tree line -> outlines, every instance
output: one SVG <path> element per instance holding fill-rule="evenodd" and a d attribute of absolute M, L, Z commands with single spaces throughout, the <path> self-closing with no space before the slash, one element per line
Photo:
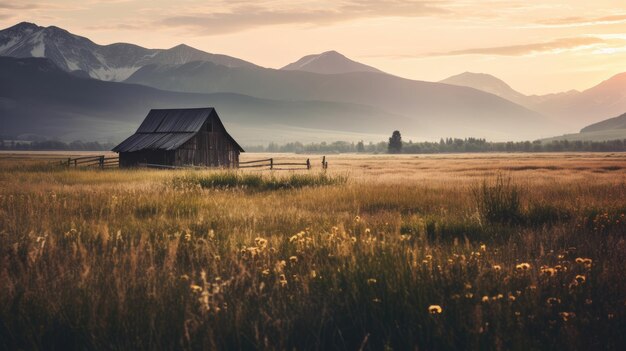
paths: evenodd
<path fill-rule="evenodd" d="M 65 142 L 54 140 L 19 141 L 11 140 L 6 140 L 0 139 L 0 150 L 25 150 L 40 151 L 44 150 L 57 151 L 107 151 L 112 149 L 117 144 L 109 143 L 75 141 L 67 143 Z"/>
<path fill-rule="evenodd" d="M 534 141 L 506 142 L 492 142 L 479 138 L 443 138 L 438 142 L 424 142 L 403 141 L 399 131 L 395 131 L 387 142 L 382 141 L 377 143 L 360 141 L 356 142 L 341 141 L 313 143 L 292 142 L 283 144 L 270 143 L 266 146 L 261 145 L 243 146 L 247 152 L 332 154 L 333 153 L 362 153 L 379 154 L 383 153 L 408 154 L 463 153 L 498 152 L 615 152 L 626 151 L 626 139 L 606 141 L 577 141 L 557 140 L 549 142 Z M 51 150 L 84 151 L 109 151 L 117 144 L 111 143 L 106 143 L 75 141 L 67 143 L 55 140 L 22 141 L 6 140 L 0 139 L 0 150 Z"/>
<path fill-rule="evenodd" d="M 403 141 L 399 131 L 395 131 L 387 142 L 370 143 L 338 141 L 330 143 L 325 142 L 304 144 L 300 142 L 293 142 L 280 145 L 273 142 L 266 146 L 247 146 L 243 148 L 248 152 L 317 153 L 378 153 L 411 154 L 462 153 L 500 152 L 615 152 L 626 151 L 626 139 L 606 141 L 578 141 L 558 140 L 547 142 L 536 141 L 502 142 L 491 142 L 481 138 L 441 138 L 439 142 L 423 142 Z"/>

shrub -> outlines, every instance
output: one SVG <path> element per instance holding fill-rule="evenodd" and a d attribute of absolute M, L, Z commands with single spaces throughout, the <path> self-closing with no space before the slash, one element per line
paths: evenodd
<path fill-rule="evenodd" d="M 473 188 L 472 191 L 480 216 L 489 222 L 498 223 L 508 223 L 506 224 L 518 223 L 522 217 L 520 201 L 520 191 L 518 186 L 512 183 L 510 177 L 506 178 L 499 174 L 494 181 L 484 180 L 480 185 Z"/>

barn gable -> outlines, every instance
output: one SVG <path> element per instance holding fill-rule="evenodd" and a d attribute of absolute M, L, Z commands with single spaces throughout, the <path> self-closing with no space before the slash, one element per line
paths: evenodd
<path fill-rule="evenodd" d="M 187 164 L 211 166 L 225 166 L 230 167 L 238 165 L 238 154 L 244 151 L 241 147 L 227 132 L 214 108 L 195 108 L 193 109 L 159 109 L 151 110 L 134 134 L 115 147 L 113 151 L 120 153 L 120 165 L 134 165 L 140 163 L 154 163 L 166 165 L 183 165 Z"/>

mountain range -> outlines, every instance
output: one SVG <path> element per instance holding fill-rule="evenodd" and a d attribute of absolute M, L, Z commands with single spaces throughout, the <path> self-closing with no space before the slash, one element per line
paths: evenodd
<path fill-rule="evenodd" d="M 488 92 L 514 102 L 559 121 L 567 123 L 575 129 L 579 129 L 585 126 L 599 121 L 608 116 L 620 115 L 626 111 L 626 73 L 618 74 L 593 87 L 580 92 L 573 90 L 567 92 L 545 95 L 525 95 L 515 90 L 503 81 L 492 75 L 466 72 L 440 81 L 443 83 L 469 87 Z"/>
<path fill-rule="evenodd" d="M 93 78 L 108 81 L 121 81 L 125 79 L 138 69 L 149 64 L 182 64 L 194 61 L 209 61 L 229 67 L 256 66 L 250 62 L 224 55 L 207 53 L 182 44 L 169 49 L 147 49 L 133 44 L 119 43 L 104 46 L 96 44 L 87 38 L 75 35 L 63 29 L 54 26 L 42 27 L 32 23 L 23 22 L 0 32 L 0 56 L 7 56 L 20 58 L 31 57 L 46 57 L 64 70 L 81 72 Z"/>
<path fill-rule="evenodd" d="M 43 27 L 25 22 L 0 31 L 0 65 L 0 124 L 4 134 L 36 133 L 67 140 L 78 138 L 118 140 L 132 132 L 150 108 L 215 106 L 226 124 L 234 126 L 232 134 L 244 143 L 293 140 L 310 140 L 382 138 L 395 129 L 401 130 L 405 136 L 428 139 L 443 137 L 482 137 L 494 140 L 518 140 L 545 137 L 579 129 L 586 120 L 596 122 L 604 115 L 621 108 L 622 78 L 615 78 L 587 91 L 540 96 L 525 96 L 493 76 L 467 73 L 438 82 L 428 82 L 401 78 L 349 59 L 335 51 L 306 56 L 280 69 L 269 69 L 230 56 L 208 53 L 183 45 L 167 49 L 149 49 L 126 43 L 100 45 L 57 27 Z"/>

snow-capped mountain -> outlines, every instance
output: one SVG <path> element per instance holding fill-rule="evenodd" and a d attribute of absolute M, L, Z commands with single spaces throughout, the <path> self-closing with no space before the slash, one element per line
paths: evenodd
<path fill-rule="evenodd" d="M 118 43 L 107 45 L 99 45 L 86 38 L 71 33 L 63 29 L 54 26 L 42 27 L 32 23 L 23 22 L 11 27 L 0 31 L 0 56 L 7 56 L 20 58 L 33 57 L 44 57 L 49 59 L 62 69 L 70 72 L 81 71 L 93 78 L 109 81 L 121 81 L 126 79 L 141 67 L 151 64 L 182 64 L 194 61 L 208 61 L 221 65 L 233 67 L 256 66 L 249 62 L 225 55 L 211 54 L 183 45 L 179 45 L 169 49 L 148 49 L 136 45 L 124 43 Z"/>
<path fill-rule="evenodd" d="M 324 74 L 332 74 L 356 72 L 373 72 L 382 73 L 382 71 L 370 66 L 354 61 L 335 51 L 329 51 L 319 54 L 308 55 L 282 68 L 282 70 L 293 70 Z"/>

